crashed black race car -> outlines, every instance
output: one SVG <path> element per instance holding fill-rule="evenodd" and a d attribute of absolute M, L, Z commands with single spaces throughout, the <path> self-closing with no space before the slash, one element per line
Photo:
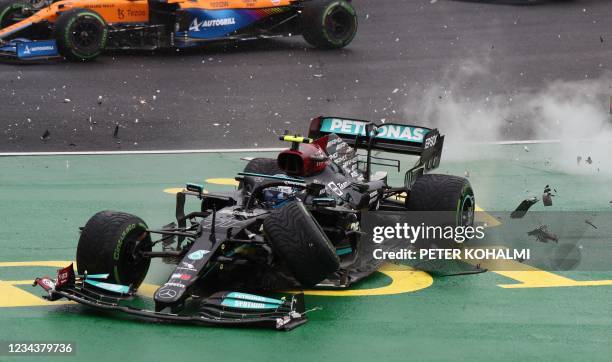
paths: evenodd
<path fill-rule="evenodd" d="M 190 184 L 177 194 L 176 221 L 158 229 L 150 229 L 141 218 L 122 212 L 104 211 L 93 216 L 82 229 L 77 250 L 78 276 L 71 265 L 59 271 L 57 279 L 39 278 L 35 281 L 48 292 L 47 298 L 51 300 L 66 298 L 95 308 L 120 311 L 133 315 L 155 319 L 211 325 L 257 325 L 287 331 L 307 321 L 303 293 L 280 297 L 260 293 L 321 287 L 330 288 L 347 288 L 375 272 L 383 262 L 372 258 L 372 242 L 365 237 L 360 225 L 363 214 L 370 211 L 450 211 L 457 223 L 467 226 L 473 224 L 474 196 L 470 183 L 465 178 L 425 173 L 439 166 L 444 138 L 436 129 L 388 123 L 381 125 L 353 119 L 319 117 L 312 120 L 308 137 L 285 135 L 280 138 L 291 143 L 290 148 L 280 153 L 276 159 L 252 158 L 236 179 L 240 184 L 236 191 L 225 193 L 206 193 L 202 185 Z M 146 275 L 152 258 L 159 258 L 176 266 L 169 279 L 154 292 L 155 311 L 142 309 L 129 304 Z M 401 168 L 401 160 L 373 156 L 373 150 L 418 156 L 415 165 L 406 171 L 403 186 L 388 186 L 386 172 L 373 172 L 373 165 Z M 187 195 L 201 200 L 199 210 L 185 214 L 184 208 Z M 154 241 L 152 235 L 161 235 Z"/>

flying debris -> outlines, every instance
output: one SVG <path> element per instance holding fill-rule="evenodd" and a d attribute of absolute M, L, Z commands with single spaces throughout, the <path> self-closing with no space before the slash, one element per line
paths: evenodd
<path fill-rule="evenodd" d="M 591 226 L 595 229 L 597 229 L 599 228 L 590 221 L 589 220 L 585 220 L 585 223 Z"/>
<path fill-rule="evenodd" d="M 548 227 L 546 225 L 542 225 L 526 233 L 530 236 L 535 236 L 537 241 L 541 242 L 546 243 L 549 241 L 553 241 L 557 243 L 559 239 L 558 239 L 557 235 L 553 234 L 548 231 Z"/>
<path fill-rule="evenodd" d="M 552 194 L 552 191 L 550 186 L 548 185 L 546 185 L 543 192 L 542 199 L 544 206 L 552 206 L 552 197 L 555 196 L 556 196 L 556 194 Z M 553 190 L 556 192 L 556 189 Z"/>
<path fill-rule="evenodd" d="M 518 206 L 511 214 L 511 218 L 522 218 L 530 208 L 532 206 L 538 202 L 540 200 L 536 197 L 531 197 L 533 198 L 526 199 L 521 202 Z"/>
<path fill-rule="evenodd" d="M 45 132 L 43 134 L 40 138 L 42 141 L 43 139 L 43 141 L 48 139 L 50 135 L 50 134 L 49 130 L 45 130 Z"/>

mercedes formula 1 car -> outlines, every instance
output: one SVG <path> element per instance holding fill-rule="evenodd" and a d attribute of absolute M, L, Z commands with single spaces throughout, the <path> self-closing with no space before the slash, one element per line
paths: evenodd
<path fill-rule="evenodd" d="M 35 60 L 62 57 L 71 60 L 83 61 L 95 58 L 106 49 L 134 49 L 187 48 L 204 44 L 211 41 L 256 39 L 296 35 L 301 34 L 309 44 L 319 48 L 342 48 L 351 42 L 357 30 L 357 15 L 349 0 L 0 0 L 0 57 L 21 60 Z"/>
<path fill-rule="evenodd" d="M 122 212 L 104 211 L 93 216 L 82 229 L 77 249 L 77 272 L 72 265 L 59 271 L 57 278 L 37 278 L 36 283 L 45 289 L 49 300 L 64 298 L 100 309 L 113 310 L 152 319 L 218 325 L 256 325 L 288 330 L 307 321 L 303 293 L 278 298 L 277 294 L 260 295 L 264 293 L 311 288 L 347 288 L 377 271 L 383 262 L 372 257 L 373 244 L 361 227 L 364 213 L 384 211 L 442 211 L 452 213 L 454 223 L 464 225 L 472 224 L 475 204 L 472 188 L 466 178 L 426 173 L 439 165 L 444 138 L 436 129 L 396 124 L 378 125 L 365 121 L 327 117 L 319 117 L 312 120 L 308 137 L 285 135 L 280 138 L 291 143 L 290 147 L 273 158 L 252 158 L 236 179 L 239 183 L 237 190 L 225 193 L 207 193 L 202 185 L 188 184 L 177 196 L 175 221 L 159 229 L 150 229 L 141 218 Z M 130 305 L 136 291 L 143 281 L 153 258 L 159 258 L 175 267 L 167 280 L 153 294 L 154 310 L 142 309 L 142 305 Z M 374 156 L 373 150 L 418 156 L 416 163 L 406 171 L 403 185 L 390 186 L 385 171 L 373 172 L 372 166 L 401 168 L 401 160 Z M 187 196 L 199 199 L 198 211 L 184 213 Z"/>

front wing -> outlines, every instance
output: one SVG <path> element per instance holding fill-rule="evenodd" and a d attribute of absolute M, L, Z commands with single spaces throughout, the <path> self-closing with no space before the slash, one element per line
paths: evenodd
<path fill-rule="evenodd" d="M 59 54 L 57 45 L 55 40 L 43 40 L 33 41 L 28 39 L 18 38 L 5 43 L 0 43 L 0 59 L 19 61 L 30 61 L 47 60 L 61 57 Z"/>
<path fill-rule="evenodd" d="M 198 311 L 190 314 L 175 313 L 143 309 L 125 305 L 125 302 L 130 300 L 134 293 L 126 286 L 94 281 L 94 276 L 75 276 L 72 264 L 68 267 L 59 270 L 57 279 L 53 280 L 48 277 L 36 278 L 33 285 L 40 285 L 48 294 L 43 298 L 53 301 L 65 298 L 69 300 L 101 310 L 115 311 L 138 317 L 161 321 L 181 323 L 188 323 L 212 326 L 247 326 L 260 327 L 287 331 L 295 328 L 307 322 L 303 294 L 297 294 L 287 298 L 277 299 L 251 294 L 236 292 L 219 292 L 204 298 Z"/>

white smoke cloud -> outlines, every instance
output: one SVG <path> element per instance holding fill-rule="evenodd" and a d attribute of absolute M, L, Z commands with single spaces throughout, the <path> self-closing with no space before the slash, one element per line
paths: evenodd
<path fill-rule="evenodd" d="M 462 152 L 460 145 L 469 142 L 503 141 L 525 139 L 550 140 L 560 140 L 562 147 L 551 156 L 551 164 L 566 172 L 590 172 L 588 168 L 577 166 L 577 157 L 582 156 L 585 160 L 589 155 L 603 173 L 612 174 L 612 116 L 610 112 L 610 97 L 612 93 L 612 73 L 605 74 L 597 79 L 587 79 L 576 81 L 555 80 L 536 90 L 527 89 L 513 92 L 495 93 L 488 89 L 501 89 L 498 83 L 502 78 L 490 71 L 488 60 L 468 61 L 448 69 L 440 82 L 425 88 L 412 91 L 404 111 L 408 119 L 417 119 L 424 124 L 438 128 L 447 136 L 445 141 L 454 151 L 450 154 L 445 152 L 445 158 L 473 159 L 487 156 L 468 151 Z"/>

